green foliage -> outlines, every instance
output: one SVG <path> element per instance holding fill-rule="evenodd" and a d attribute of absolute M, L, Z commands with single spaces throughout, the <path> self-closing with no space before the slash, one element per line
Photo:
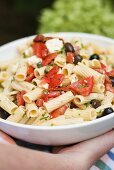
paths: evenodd
<path fill-rule="evenodd" d="M 112 4 L 113 4 L 113 0 L 55 0 L 55 1 L 52 8 L 50 9 L 44 9 L 41 16 L 40 21 L 40 27 L 37 32 L 67 32 L 65 31 L 74 32 L 85 32 L 90 33 L 99 34 L 107 36 L 112 37 L 114 38 L 114 12 Z"/>

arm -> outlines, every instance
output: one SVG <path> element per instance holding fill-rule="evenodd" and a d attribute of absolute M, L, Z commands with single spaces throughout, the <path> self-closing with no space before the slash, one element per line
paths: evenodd
<path fill-rule="evenodd" d="M 94 163 L 94 162 L 107 152 L 113 147 L 114 147 L 114 130 L 110 132 L 108 132 L 108 133 L 90 140 L 85 141 L 80 143 L 76 145 L 73 145 L 69 147 L 59 148 L 59 151 L 58 148 L 54 151 L 55 154 L 46 153 L 27 149 L 16 146 L 3 144 L 0 144 L 0 158 L 1 162 L 0 165 L 0 169 L 10 170 L 8 169 L 17 170 L 21 170 L 19 169 L 28 170 L 32 170 L 30 169 L 37 170 L 64 170 L 62 169 L 69 170 L 83 170 L 81 169 L 88 170 Z"/>

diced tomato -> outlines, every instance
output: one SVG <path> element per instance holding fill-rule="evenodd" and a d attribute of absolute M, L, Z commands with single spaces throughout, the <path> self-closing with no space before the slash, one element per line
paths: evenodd
<path fill-rule="evenodd" d="M 18 95 L 16 96 L 17 100 L 17 105 L 20 106 L 22 105 L 23 107 L 25 104 L 25 100 L 24 102 L 23 95 L 27 92 L 23 91 L 16 94 Z"/>
<path fill-rule="evenodd" d="M 114 77 L 114 69 L 109 72 L 106 72 L 107 77 L 108 76 L 110 76 Z"/>
<path fill-rule="evenodd" d="M 71 63 L 71 65 L 74 61 L 74 53 L 70 52 L 67 52 L 67 54 L 66 59 L 67 63 Z"/>
<path fill-rule="evenodd" d="M 43 99 L 41 98 L 39 99 L 37 99 L 36 104 L 38 107 L 44 106 L 43 105 Z"/>
<path fill-rule="evenodd" d="M 43 77 L 40 83 L 42 85 L 48 83 L 49 85 L 50 81 L 50 78 L 46 77 Z"/>
<path fill-rule="evenodd" d="M 50 118 L 52 119 L 64 114 L 67 108 L 66 104 L 65 106 L 64 104 L 63 106 L 57 109 L 52 112 L 51 111 Z"/>
<path fill-rule="evenodd" d="M 105 74 L 107 72 L 103 69 L 101 68 L 98 68 L 94 69 L 94 70 L 102 74 Z"/>
<path fill-rule="evenodd" d="M 25 80 L 25 81 L 30 82 L 31 82 L 34 77 L 34 68 L 31 66 L 29 66 L 27 70 L 27 76 Z"/>
<path fill-rule="evenodd" d="M 100 61 L 101 67 L 99 68 L 93 69 L 95 70 L 102 74 L 105 74 L 106 72 L 106 65 L 101 62 Z"/>
<path fill-rule="evenodd" d="M 36 55 L 38 56 L 36 57 L 43 58 L 44 59 L 48 54 L 48 50 L 45 44 L 41 42 L 37 42 L 39 43 L 34 43 L 32 46 L 33 50 L 35 54 Z"/>
<path fill-rule="evenodd" d="M 106 83 L 105 86 L 106 90 L 111 92 L 114 93 L 114 86 L 113 88 L 111 83 Z"/>
<path fill-rule="evenodd" d="M 75 93 L 79 94 L 83 96 L 88 96 L 92 91 L 94 83 L 94 79 L 92 75 L 91 77 L 83 78 L 79 80 L 78 81 L 71 84 L 70 87 L 71 91 L 73 91 Z"/>
<path fill-rule="evenodd" d="M 61 93 L 58 91 L 54 91 L 50 92 L 48 95 L 47 93 L 48 98 L 54 98 L 60 96 Z"/>
<path fill-rule="evenodd" d="M 22 91 L 21 92 L 22 97 L 25 93 L 26 95 L 26 91 L 24 90 Z"/>
<path fill-rule="evenodd" d="M 50 80 L 50 84 L 49 88 L 55 88 L 59 86 L 62 82 L 64 79 L 64 74 L 55 74 Z"/>
<path fill-rule="evenodd" d="M 70 91 L 70 86 L 69 85 L 65 87 L 50 88 L 49 87 L 48 91 Z"/>
<path fill-rule="evenodd" d="M 96 71 L 102 74 L 106 74 L 106 65 L 101 62 L 100 65 L 101 63 L 101 68 L 99 68 L 93 69 Z"/>
<path fill-rule="evenodd" d="M 46 103 L 50 98 L 54 98 L 60 96 L 61 93 L 58 91 L 53 91 L 47 94 L 43 94 L 42 98 Z"/>
<path fill-rule="evenodd" d="M 30 82 L 32 81 L 35 76 L 34 77 L 34 73 L 32 73 L 26 77 L 25 81 Z"/>
<path fill-rule="evenodd" d="M 109 71 L 111 72 L 106 72 L 105 77 L 105 81 L 109 83 L 111 83 L 110 78 L 110 77 L 114 77 L 114 70 Z"/>
<path fill-rule="evenodd" d="M 45 95 L 44 93 L 43 97 L 42 97 L 44 102 L 46 102 L 50 99 L 49 98 L 46 93 Z"/>
<path fill-rule="evenodd" d="M 31 66 L 29 66 L 27 70 L 27 74 L 29 75 L 34 72 L 34 68 Z"/>
<path fill-rule="evenodd" d="M 55 59 L 57 57 L 57 53 L 55 52 L 56 53 L 52 53 L 47 56 L 43 61 L 42 63 L 44 67 L 45 66 L 51 63 L 53 59 Z"/>
<path fill-rule="evenodd" d="M 106 65 L 101 62 L 100 61 L 101 67 L 101 68 L 106 70 Z"/>
<path fill-rule="evenodd" d="M 56 73 L 57 75 L 58 70 L 59 72 L 59 67 L 58 66 L 54 66 L 46 75 L 46 77 L 52 78 Z"/>

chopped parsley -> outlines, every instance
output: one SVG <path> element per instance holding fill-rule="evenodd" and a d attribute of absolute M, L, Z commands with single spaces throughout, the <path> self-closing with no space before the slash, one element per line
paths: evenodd
<path fill-rule="evenodd" d="M 41 68 L 42 66 L 42 62 L 38 62 L 37 65 L 38 68 Z"/>
<path fill-rule="evenodd" d="M 22 55 L 23 55 L 23 58 L 28 58 L 28 57 L 24 51 Z"/>
<path fill-rule="evenodd" d="M 43 92 L 43 94 L 48 94 L 48 90 L 44 89 Z"/>
<path fill-rule="evenodd" d="M 44 72 L 45 72 L 46 75 L 50 70 L 51 68 L 51 66 L 47 66 Z"/>
<path fill-rule="evenodd" d="M 48 120 L 49 116 L 44 116 L 39 119 L 41 120 Z"/>

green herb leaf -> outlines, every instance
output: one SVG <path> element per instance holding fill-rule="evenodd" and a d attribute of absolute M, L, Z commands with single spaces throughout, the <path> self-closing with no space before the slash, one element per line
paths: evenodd
<path fill-rule="evenodd" d="M 38 62 L 40 63 L 37 63 L 37 67 L 40 68 L 42 67 L 42 62 Z"/>

